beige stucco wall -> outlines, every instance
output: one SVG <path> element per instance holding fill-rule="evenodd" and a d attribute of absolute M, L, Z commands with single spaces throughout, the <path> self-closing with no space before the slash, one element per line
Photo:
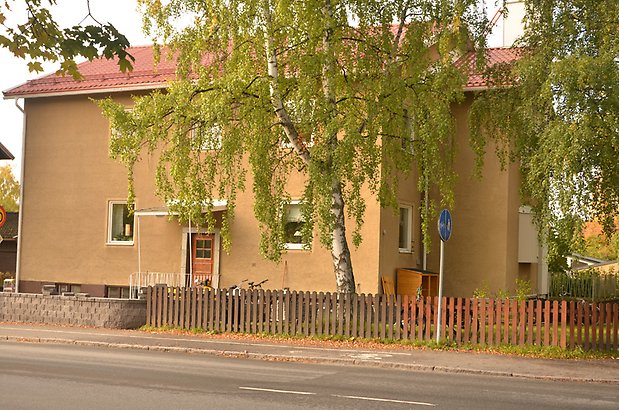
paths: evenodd
<path fill-rule="evenodd" d="M 514 288 L 515 280 L 518 276 L 518 208 L 520 204 L 518 171 L 516 165 L 509 165 L 506 170 L 502 170 L 492 143 L 487 149 L 480 179 L 474 176 L 475 166 L 475 155 L 469 145 L 468 112 L 473 97 L 469 94 L 465 102 L 454 107 L 457 133 L 456 142 L 456 153 L 454 166 L 458 177 L 455 189 L 455 206 L 451 211 L 453 222 L 452 236 L 445 246 L 445 263 L 444 296 L 471 296 L 474 290 L 487 283 L 491 291 L 495 292 L 500 289 L 509 290 Z M 439 239 L 435 222 L 430 222 L 432 246 L 428 261 L 428 270 L 439 272 Z"/>
<path fill-rule="evenodd" d="M 397 198 L 400 205 L 407 205 L 412 207 L 412 241 L 411 248 L 412 252 L 401 252 L 399 249 L 399 210 L 390 208 L 381 209 L 380 214 L 380 248 L 379 275 L 393 278 L 393 283 L 397 286 L 396 270 L 399 268 L 420 268 L 422 261 L 422 240 L 420 228 L 420 194 L 417 188 L 417 184 L 418 176 L 416 171 L 412 171 L 409 175 L 401 175 L 398 181 L 398 193 Z"/>
<path fill-rule="evenodd" d="M 139 237 L 135 235 L 133 246 L 107 245 L 108 200 L 125 200 L 127 195 L 127 173 L 123 166 L 108 157 L 109 125 L 97 106 L 85 96 L 66 97 L 31 99 L 26 101 L 27 125 L 21 265 L 20 280 L 27 281 L 119 285 L 128 285 L 130 274 L 138 271 L 138 247 L 143 272 L 179 272 L 183 267 L 185 225 L 181 226 L 175 218 L 152 216 L 139 217 Z M 242 280 L 257 281 L 269 278 L 268 288 L 286 287 L 302 290 L 335 291 L 335 283 L 330 253 L 315 240 L 311 251 L 296 250 L 287 252 L 280 263 L 268 262 L 258 253 L 259 231 L 253 211 L 253 201 L 251 191 L 238 195 L 236 217 L 231 230 L 232 245 L 229 255 L 222 251 L 219 260 L 220 286 L 229 286 Z M 376 201 L 369 200 L 362 234 L 364 240 L 359 249 L 351 248 L 356 282 L 361 292 L 378 292 L 378 252 L 379 208 Z M 153 195 L 156 158 L 146 155 L 136 167 L 136 209 L 159 207 L 163 203 Z M 292 197 L 301 195 L 303 180 L 301 176 L 295 176 L 289 180 Z M 117 100 L 130 105 L 129 95 L 114 95 Z M 245 186 L 252 187 L 251 176 Z M 348 233 L 353 227 L 348 220 Z"/>
<path fill-rule="evenodd" d="M 127 196 L 127 174 L 123 166 L 108 158 L 109 132 L 108 121 L 103 118 L 98 107 L 84 96 L 26 99 L 27 131 L 25 159 L 21 265 L 20 280 L 92 284 L 127 285 L 129 275 L 137 270 L 137 246 L 107 245 L 108 200 L 124 200 Z M 164 221 L 150 221 L 143 224 L 143 237 L 174 237 L 175 241 L 165 243 L 165 252 L 147 248 L 142 249 L 144 260 L 150 253 L 158 252 L 158 269 L 171 270 L 178 266 L 180 258 L 179 227 Z M 154 206 L 160 202 L 153 196 L 152 179 L 143 176 L 154 172 L 155 162 L 148 158 L 137 167 L 136 178 L 140 195 L 135 203 L 137 208 Z M 125 97 L 120 100 L 130 101 Z"/>
<path fill-rule="evenodd" d="M 268 288 L 285 288 L 316 291 L 335 291 L 335 279 L 330 251 L 321 247 L 318 238 L 314 238 L 311 250 L 289 250 L 283 254 L 280 262 L 276 263 L 266 260 L 260 255 L 258 247 L 259 237 L 259 227 L 253 213 L 253 201 L 251 191 L 238 195 L 235 219 L 231 229 L 232 246 L 229 254 L 222 253 L 220 269 L 222 286 L 229 286 L 245 279 L 256 281 L 268 279 Z M 365 223 L 362 229 L 363 242 L 358 249 L 353 246 L 350 234 L 353 228 L 352 221 L 347 218 L 347 231 L 353 267 L 358 291 L 366 293 L 378 291 L 378 239 L 379 207 L 374 200 L 368 199 Z M 303 180 L 298 174 L 289 180 L 291 198 L 300 198 Z M 247 186 L 251 186 L 251 177 L 249 177 Z"/>

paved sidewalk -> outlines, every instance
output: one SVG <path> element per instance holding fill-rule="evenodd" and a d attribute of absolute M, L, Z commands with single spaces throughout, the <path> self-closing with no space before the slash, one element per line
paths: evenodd
<path fill-rule="evenodd" d="M 408 370 L 478 374 L 552 380 L 619 384 L 619 359 L 594 360 L 568 360 L 525 358 L 512 356 L 471 352 L 438 351 L 422 349 L 395 349 L 339 348 L 301 345 L 291 342 L 248 340 L 241 337 L 222 337 L 203 335 L 188 335 L 158 334 L 132 330 L 120 330 L 6 323 L 0 323 L 0 341 L 15 341 L 45 343 L 59 343 L 119 348 L 128 348 L 165 351 L 172 351 L 267 360 L 312 362 L 317 363 L 393 368 Z"/>

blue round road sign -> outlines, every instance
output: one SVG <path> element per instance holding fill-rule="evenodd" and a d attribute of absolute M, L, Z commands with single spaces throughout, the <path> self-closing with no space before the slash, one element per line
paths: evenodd
<path fill-rule="evenodd" d="M 452 230 L 452 219 L 449 210 L 443 209 L 440 214 L 438 221 L 438 227 L 439 235 L 442 241 L 446 242 L 450 238 Z"/>

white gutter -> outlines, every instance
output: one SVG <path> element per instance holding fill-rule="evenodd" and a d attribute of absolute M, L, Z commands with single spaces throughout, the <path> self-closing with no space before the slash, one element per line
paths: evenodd
<path fill-rule="evenodd" d="M 25 109 L 25 100 L 24 103 L 24 108 L 20 107 L 18 103 L 18 99 L 15 99 L 15 105 L 22 113 L 23 120 L 22 137 L 22 154 L 20 174 L 20 191 L 19 204 L 18 227 L 16 263 L 15 293 L 19 293 L 21 262 L 20 264 L 21 256 L 23 229 L 22 231 L 23 223 L 24 186 L 24 181 L 26 153 L 26 125 L 27 125 Z"/>

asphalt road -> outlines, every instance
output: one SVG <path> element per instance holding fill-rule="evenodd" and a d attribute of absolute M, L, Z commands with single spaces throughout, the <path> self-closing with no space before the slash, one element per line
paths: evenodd
<path fill-rule="evenodd" d="M 1 342 L 0 347 L 0 409 L 274 409 L 403 409 L 407 408 L 490 409 L 554 408 L 559 409 L 616 409 L 619 404 L 619 390 L 616 385 L 556 382 L 470 375 L 430 373 L 367 368 L 280 362 L 270 362 L 165 352 L 94 348 L 79 346 Z"/>

